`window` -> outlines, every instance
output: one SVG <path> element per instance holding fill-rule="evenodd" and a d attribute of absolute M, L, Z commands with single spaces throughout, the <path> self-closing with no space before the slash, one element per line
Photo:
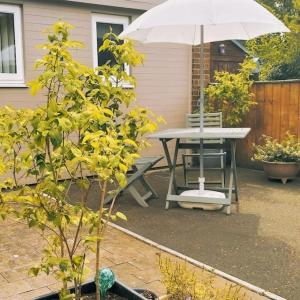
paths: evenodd
<path fill-rule="evenodd" d="M 124 16 L 107 15 L 101 14 L 95 14 L 92 18 L 92 25 L 93 47 L 93 57 L 94 67 L 102 65 L 109 60 L 113 65 L 114 59 L 111 53 L 107 52 L 99 53 L 99 48 L 103 42 L 103 36 L 108 32 L 110 32 L 110 30 L 117 35 L 119 35 L 129 23 L 129 18 Z M 130 70 L 128 65 L 124 66 L 125 71 L 129 74 Z M 126 86 L 125 82 L 122 86 Z"/>
<path fill-rule="evenodd" d="M 24 84 L 23 56 L 22 49 L 21 17 L 20 7 L 17 6 L 5 5 L 0 4 L 0 86 L 5 87 L 16 86 Z"/>

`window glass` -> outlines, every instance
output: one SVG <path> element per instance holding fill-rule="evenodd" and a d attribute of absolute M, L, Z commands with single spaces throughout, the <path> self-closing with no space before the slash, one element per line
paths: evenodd
<path fill-rule="evenodd" d="M 0 12 L 0 73 L 16 74 L 17 72 L 16 55 L 15 38 L 14 17 L 14 13 L 6 13 Z"/>
<path fill-rule="evenodd" d="M 118 35 L 122 32 L 124 28 L 124 24 L 113 24 L 107 23 L 97 22 L 97 48 L 99 51 L 99 47 L 103 44 L 103 38 L 105 34 L 111 31 L 115 34 Z M 115 64 L 115 60 L 113 56 L 109 51 L 104 51 L 106 52 L 98 52 L 98 66 L 100 66 L 104 64 L 108 61 L 110 61 L 110 65 L 114 65 Z"/>

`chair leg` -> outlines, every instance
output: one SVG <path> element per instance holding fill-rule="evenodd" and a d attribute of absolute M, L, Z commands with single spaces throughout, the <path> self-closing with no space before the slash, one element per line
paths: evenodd
<path fill-rule="evenodd" d="M 234 178 L 235 190 L 235 194 L 236 202 L 239 202 L 239 195 L 238 190 L 237 175 L 237 171 L 236 164 L 235 162 L 234 169 Z"/>
<path fill-rule="evenodd" d="M 155 190 L 153 188 L 145 178 L 146 177 L 142 176 L 138 179 L 140 181 L 146 191 L 150 191 L 152 195 L 151 198 L 158 199 L 159 197 Z"/>
<path fill-rule="evenodd" d="M 183 169 L 184 181 L 186 187 L 187 185 L 187 171 L 186 160 L 186 156 L 184 155 L 182 155 L 183 165 Z"/>
<path fill-rule="evenodd" d="M 149 206 L 145 200 L 143 199 L 148 196 L 148 194 L 145 196 L 144 197 L 140 195 L 140 194 L 137 190 L 133 185 L 130 185 L 128 188 L 128 190 L 132 196 L 137 202 L 137 203 L 143 207 L 148 208 L 146 207 L 150 207 Z"/>
<path fill-rule="evenodd" d="M 226 155 L 224 155 L 223 158 L 223 187 L 227 186 L 226 185 Z"/>
<path fill-rule="evenodd" d="M 221 168 L 220 172 L 221 178 L 221 187 L 223 188 L 225 187 L 225 183 L 224 170 L 225 166 L 224 161 L 224 156 L 221 156 L 220 158 Z"/>

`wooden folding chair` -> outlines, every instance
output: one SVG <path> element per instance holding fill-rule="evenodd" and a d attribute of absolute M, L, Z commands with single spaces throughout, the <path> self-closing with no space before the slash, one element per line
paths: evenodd
<path fill-rule="evenodd" d="M 132 168 L 128 173 L 127 184 L 125 188 L 123 188 L 121 192 L 127 190 L 137 202 L 137 203 L 143 207 L 147 207 L 149 206 L 147 202 L 150 199 L 154 199 L 159 197 L 156 192 L 147 181 L 144 176 L 146 172 L 150 170 L 154 165 L 160 161 L 164 157 L 144 157 L 137 160 Z M 134 185 L 139 182 L 142 185 L 146 193 L 143 195 L 138 191 Z M 111 202 L 114 196 L 112 195 L 108 195 L 105 200 L 105 204 Z"/>
<path fill-rule="evenodd" d="M 225 187 L 226 163 L 226 152 L 223 151 L 223 149 L 205 149 L 204 152 L 204 166 L 205 170 L 212 170 L 216 171 L 220 173 L 220 180 L 206 181 L 207 184 L 219 184 L 223 187 Z M 188 186 L 192 184 L 198 184 L 198 181 L 189 180 L 188 173 L 191 171 L 199 170 L 199 166 L 194 167 L 194 160 L 200 157 L 200 153 L 186 153 L 182 155 L 183 163 L 184 177 L 185 185 Z M 216 113 L 204 113 L 204 127 L 222 128 L 222 112 Z M 194 128 L 199 128 L 200 120 L 200 114 L 187 114 L 187 127 Z M 211 140 L 209 139 L 204 141 L 204 145 L 207 144 L 223 144 L 223 139 L 217 139 Z M 205 166 L 209 159 L 213 163 L 214 166 Z M 192 143 L 199 144 L 199 140 L 189 140 L 188 142 Z"/>

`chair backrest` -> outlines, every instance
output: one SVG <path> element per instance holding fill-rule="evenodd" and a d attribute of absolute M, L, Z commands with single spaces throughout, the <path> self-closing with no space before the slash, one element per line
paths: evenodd
<path fill-rule="evenodd" d="M 222 128 L 223 126 L 222 116 L 222 112 L 218 112 L 216 113 L 205 113 L 204 116 L 204 127 L 209 127 Z M 187 127 L 192 128 L 196 128 L 200 126 L 200 114 L 187 114 Z"/>
<path fill-rule="evenodd" d="M 215 113 L 205 113 L 204 116 L 204 127 L 208 127 L 221 128 L 223 127 L 223 123 L 222 112 L 217 112 Z M 200 114 L 187 114 L 187 127 L 190 128 L 199 128 L 200 126 Z M 215 139 L 213 140 L 204 140 L 204 143 L 223 143 L 222 139 Z M 198 142 L 200 141 L 192 140 L 194 142 Z"/>

